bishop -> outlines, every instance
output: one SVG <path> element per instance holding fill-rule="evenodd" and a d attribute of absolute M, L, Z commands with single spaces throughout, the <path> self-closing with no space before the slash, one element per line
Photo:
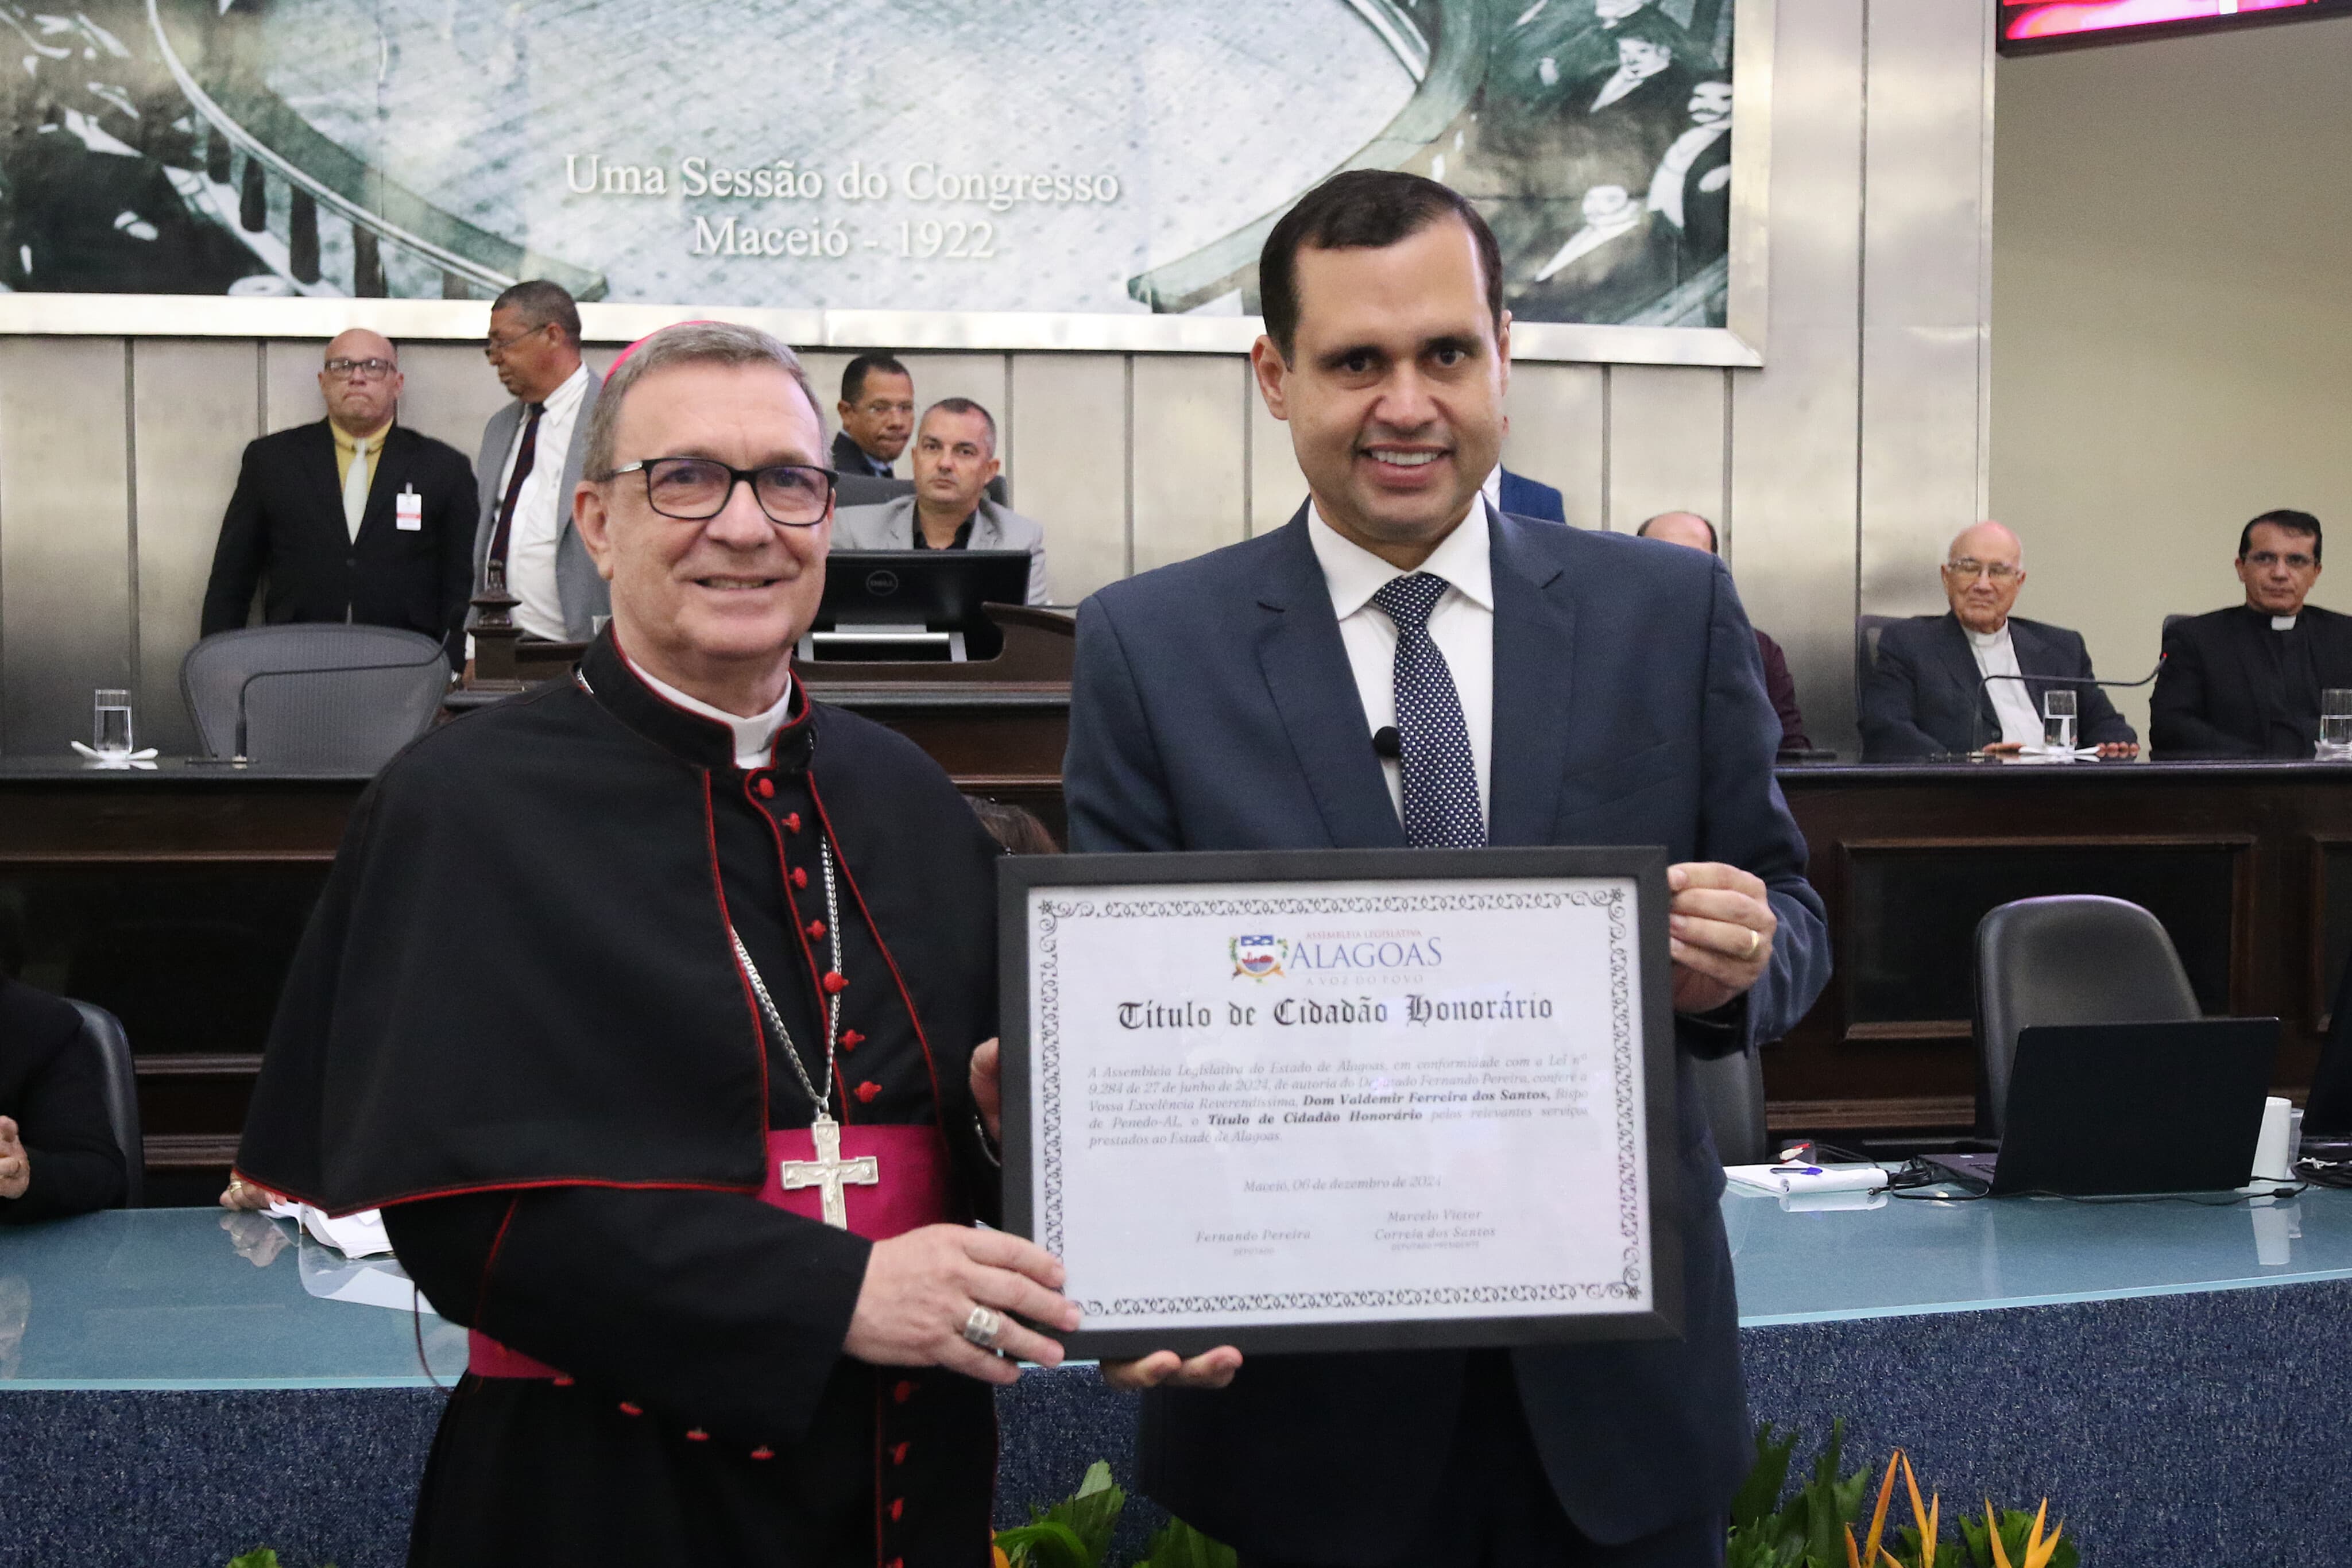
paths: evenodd
<path fill-rule="evenodd" d="M 1058 1261 L 1028 1241 L 971 1224 L 995 1213 L 993 846 L 940 768 L 897 734 L 810 700 L 789 662 L 819 602 L 833 508 L 817 409 L 795 357 L 762 332 L 696 322 L 655 333 L 617 362 L 594 409 L 573 523 L 611 588 L 613 617 L 575 676 L 442 726 L 395 759 L 362 798 L 283 994 L 237 1164 L 242 1176 L 336 1213 L 381 1207 L 400 1259 L 438 1312 L 471 1330 L 472 1364 L 446 1406 L 416 1504 L 412 1563 L 845 1564 L 974 1568 L 989 1560 L 996 1385 L 1061 1353 L 1048 1331 L 1076 1326 Z"/>

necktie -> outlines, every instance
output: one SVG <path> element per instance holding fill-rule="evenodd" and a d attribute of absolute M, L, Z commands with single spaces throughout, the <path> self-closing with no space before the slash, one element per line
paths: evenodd
<path fill-rule="evenodd" d="M 1426 619 L 1451 585 L 1442 577 L 1424 572 L 1392 579 L 1373 595 L 1371 602 L 1390 617 L 1399 634 L 1392 672 L 1400 742 L 1403 822 L 1409 845 L 1472 848 L 1486 844 L 1486 828 L 1478 799 L 1475 768 L 1459 698 L 1449 667 L 1426 630 Z"/>
<path fill-rule="evenodd" d="M 495 566 L 501 581 L 504 578 L 513 520 L 523 486 L 535 466 L 536 440 L 545 404 L 535 402 L 526 405 L 528 413 L 511 475 L 502 500 L 496 527 L 487 559 Z"/>
<path fill-rule="evenodd" d="M 370 486 L 367 459 L 368 443 L 363 437 L 354 440 L 354 449 L 343 486 L 342 503 L 350 539 L 355 543 L 363 519 Z"/>

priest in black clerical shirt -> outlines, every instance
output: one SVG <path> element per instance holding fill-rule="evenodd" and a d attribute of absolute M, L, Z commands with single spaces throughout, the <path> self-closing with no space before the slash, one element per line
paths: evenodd
<path fill-rule="evenodd" d="M 447 1406 L 418 1498 L 413 1563 L 984 1564 L 996 1453 L 992 1385 L 1015 1377 L 1013 1356 L 1058 1363 L 1058 1344 L 1011 1320 L 1074 1328 L 1058 1262 L 1029 1241 L 970 1225 L 995 1210 L 994 848 L 939 768 L 897 734 L 809 700 L 788 661 L 820 598 L 832 504 L 816 405 L 789 349 L 750 329 L 700 322 L 664 329 L 623 357 L 595 407 L 574 523 L 612 588 L 613 620 L 572 679 L 460 719 L 413 745 L 363 796 L 287 984 L 237 1164 L 243 1176 L 339 1213 L 381 1206 L 400 1259 L 438 1312 L 472 1330 L 472 1365 Z"/>
<path fill-rule="evenodd" d="M 2322 691 L 2352 687 L 2352 618 L 2305 602 L 2321 572 L 2322 524 L 2310 513 L 2277 509 L 2256 517 L 2242 529 L 2235 569 L 2246 593 L 2245 603 L 2181 621 L 2164 634 L 2164 662 L 2151 698 L 2151 751 L 2158 757 L 2312 758 L 2317 741 Z"/>

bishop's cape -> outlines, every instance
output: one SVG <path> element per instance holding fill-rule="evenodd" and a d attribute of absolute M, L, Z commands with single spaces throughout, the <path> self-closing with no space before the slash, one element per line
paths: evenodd
<path fill-rule="evenodd" d="M 423 1483 L 411 1562 L 968 1565 L 986 1563 L 996 1441 L 991 1390 L 949 1371 L 874 1367 L 840 1354 L 873 1237 L 935 1219 L 989 1218 L 997 1191 L 967 1083 L 971 1051 L 995 1030 L 994 846 L 940 768 L 900 736 L 800 697 L 761 768 L 737 768 L 730 728 L 667 702 L 636 676 L 608 632 L 570 681 L 461 718 L 412 745 L 362 796 L 288 980 L 238 1157 L 240 1174 L 339 1214 L 380 1206 L 401 1260 L 442 1314 L 474 1330 L 474 1365 L 450 1399 Z M 845 1188 L 850 1230 L 818 1222 L 818 1191 L 778 1194 L 777 1159 L 809 1156 L 810 1096 L 761 1018 L 727 935 L 731 921 L 815 1080 L 825 1058 L 820 1001 L 832 962 L 819 835 L 837 857 L 843 1012 L 833 1104 L 848 1155 L 880 1147 L 881 1185 Z"/>

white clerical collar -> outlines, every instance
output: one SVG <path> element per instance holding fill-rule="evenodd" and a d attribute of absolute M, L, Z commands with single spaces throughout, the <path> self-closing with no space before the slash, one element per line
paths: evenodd
<path fill-rule="evenodd" d="M 2290 632 L 2297 625 L 2298 615 L 2281 616 L 2273 615 L 2270 619 L 2270 628 L 2275 632 Z"/>
<path fill-rule="evenodd" d="M 656 694 L 674 705 L 703 717 L 726 724 L 734 735 L 734 764 L 746 771 L 766 766 L 776 732 L 783 726 L 793 695 L 793 684 L 789 673 L 783 693 L 773 706 L 752 718 L 736 716 L 694 697 L 656 678 L 633 661 L 627 661 L 632 671 Z"/>
<path fill-rule="evenodd" d="M 1969 628 L 1962 627 L 1971 644 L 1978 649 L 1990 650 L 2006 645 L 2011 641 L 2008 625 L 2005 620 L 2000 627 L 1990 632 L 1979 632 Z"/>
<path fill-rule="evenodd" d="M 1343 621 L 1363 608 L 1388 581 L 1409 573 L 1341 535 L 1323 518 L 1318 507 L 1309 502 L 1309 538 L 1331 596 L 1336 619 Z M 1491 612 L 1494 605 L 1488 528 L 1479 508 L 1475 507 L 1416 570 L 1439 575 L 1467 599 Z"/>

